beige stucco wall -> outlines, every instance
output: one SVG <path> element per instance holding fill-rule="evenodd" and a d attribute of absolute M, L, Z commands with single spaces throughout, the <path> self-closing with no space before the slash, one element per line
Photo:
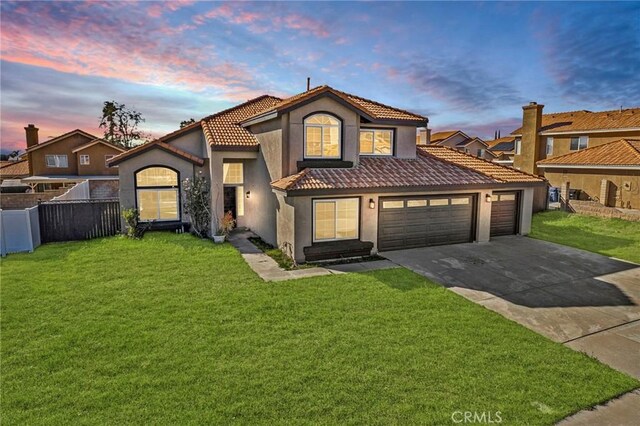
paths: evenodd
<path fill-rule="evenodd" d="M 553 147 L 553 151 L 551 155 L 547 156 L 546 151 L 543 154 L 542 158 L 551 158 L 570 153 L 576 151 L 571 151 L 570 148 L 571 137 L 581 136 L 589 136 L 588 147 L 595 147 L 607 143 L 617 141 L 621 139 L 640 139 L 640 130 L 636 131 L 624 132 L 594 133 L 586 132 L 582 134 L 566 135 L 544 135 L 540 136 L 540 142 L 541 146 L 546 147 L 547 136 L 554 137 Z"/>
<path fill-rule="evenodd" d="M 182 150 L 203 158 L 209 158 L 209 151 L 206 144 L 203 131 L 198 126 L 191 131 L 180 136 L 180 137 L 173 139 L 168 142 L 170 145 Z"/>
<path fill-rule="evenodd" d="M 374 242 L 373 253 L 377 252 L 379 201 L 380 197 L 400 196 L 450 194 L 475 194 L 477 199 L 476 231 L 475 242 L 486 242 L 490 240 L 491 203 L 486 202 L 486 194 L 492 195 L 493 189 L 483 189 L 481 190 L 464 190 L 441 192 L 434 191 L 426 192 L 412 192 L 382 193 L 355 195 L 349 197 L 360 199 L 360 240 Z M 312 196 L 290 197 L 286 203 L 295 209 L 295 235 L 294 250 L 296 262 L 304 262 L 304 247 L 312 245 L 312 199 L 341 197 L 339 196 Z M 519 233 L 525 235 L 529 233 L 531 228 L 531 223 L 533 195 L 534 188 L 498 188 L 494 190 L 517 190 L 522 191 L 520 210 Z M 374 199 L 375 209 L 369 209 L 369 199 Z M 279 211 L 278 225 L 287 220 L 281 218 Z M 284 210 L 288 215 L 291 212 Z"/>
<path fill-rule="evenodd" d="M 118 173 L 117 168 L 111 168 L 106 166 L 106 155 L 117 155 L 122 152 L 110 146 L 99 143 L 77 152 L 73 154 L 75 158 L 69 158 L 69 161 L 77 161 L 77 171 L 78 175 L 88 176 L 95 175 L 113 175 Z M 89 165 L 84 165 L 80 164 L 80 155 L 89 155 Z"/>
<path fill-rule="evenodd" d="M 296 223 L 295 218 L 295 198 L 289 197 L 285 197 L 280 193 L 276 193 L 277 238 L 277 246 L 281 248 L 289 244 L 295 248 L 295 227 Z"/>
<path fill-rule="evenodd" d="M 91 141 L 89 137 L 76 133 L 59 141 L 40 148 L 27 154 L 29 159 L 32 175 L 78 175 L 78 163 L 76 158 L 76 154 L 72 152 L 72 150 Z M 68 168 L 54 168 L 46 167 L 45 155 L 67 155 Z M 111 171 L 111 169 L 106 169 L 108 174 L 110 173 L 117 174 L 117 171 Z"/>
<path fill-rule="evenodd" d="M 609 187 L 609 197 L 604 204 L 613 207 L 620 207 L 640 209 L 640 171 L 636 170 L 618 170 L 576 169 L 546 169 L 545 176 L 553 187 L 560 187 L 565 182 L 570 182 L 570 188 L 575 189 L 579 189 L 583 192 L 581 199 L 595 198 L 599 199 L 601 203 L 606 200 L 600 200 L 602 180 L 606 179 L 610 182 Z M 630 190 L 624 189 L 624 182 L 630 183 Z"/>

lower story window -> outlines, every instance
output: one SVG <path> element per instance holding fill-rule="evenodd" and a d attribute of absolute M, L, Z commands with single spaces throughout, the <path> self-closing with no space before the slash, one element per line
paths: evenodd
<path fill-rule="evenodd" d="M 141 221 L 163 221 L 178 220 L 178 189 L 137 189 L 138 207 Z"/>
<path fill-rule="evenodd" d="M 348 199 L 322 199 L 313 201 L 313 238 L 314 242 L 348 239 L 357 239 L 359 231 L 359 198 L 350 198 Z"/>

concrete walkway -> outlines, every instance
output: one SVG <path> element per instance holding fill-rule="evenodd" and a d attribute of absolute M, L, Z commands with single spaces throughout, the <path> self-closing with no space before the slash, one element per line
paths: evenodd
<path fill-rule="evenodd" d="M 626 394 L 605 404 L 597 406 L 590 410 L 583 410 L 559 422 L 557 426 L 591 426 L 595 425 L 602 426 L 634 426 L 639 424 L 640 412 L 640 389 Z"/>
<path fill-rule="evenodd" d="M 280 281 L 334 274 L 342 274 L 350 272 L 361 272 L 380 269 L 399 267 L 392 262 L 385 260 L 366 262 L 358 262 L 335 265 L 324 267 L 313 267 L 288 271 L 281 268 L 275 260 L 263 252 L 247 239 L 251 237 L 257 237 L 251 231 L 236 230 L 229 235 L 228 240 L 240 253 L 250 267 L 265 281 Z"/>

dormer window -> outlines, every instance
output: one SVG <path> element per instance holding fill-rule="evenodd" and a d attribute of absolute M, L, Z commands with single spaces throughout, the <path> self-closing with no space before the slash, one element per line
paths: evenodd
<path fill-rule="evenodd" d="M 304 155 L 305 159 L 337 159 L 341 158 L 341 121 L 335 117 L 331 115 L 323 113 L 308 116 L 304 121 Z"/>
<path fill-rule="evenodd" d="M 359 143 L 360 151 L 359 149 L 360 155 L 392 155 L 393 151 L 392 147 L 393 143 L 393 130 L 385 129 L 362 129 L 360 132 Z"/>

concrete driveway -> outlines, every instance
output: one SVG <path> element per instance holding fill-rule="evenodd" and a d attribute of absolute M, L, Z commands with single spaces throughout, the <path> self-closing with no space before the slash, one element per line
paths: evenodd
<path fill-rule="evenodd" d="M 398 264 L 438 282 L 465 297 L 556 341 L 590 354 L 613 367 L 640 378 L 640 266 L 560 245 L 525 237 L 511 236 L 497 238 L 488 243 L 473 243 L 386 252 L 380 254 Z"/>

